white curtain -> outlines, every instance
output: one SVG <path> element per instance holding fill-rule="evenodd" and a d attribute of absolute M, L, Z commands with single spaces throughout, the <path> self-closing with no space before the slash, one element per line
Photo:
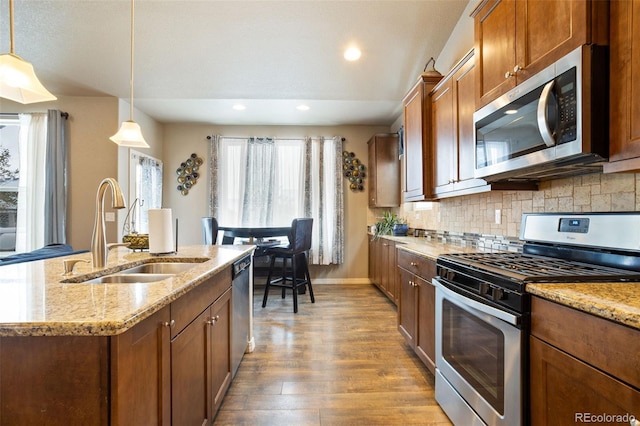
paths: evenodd
<path fill-rule="evenodd" d="M 46 149 L 47 117 L 46 113 L 32 113 L 28 114 L 19 114 L 20 124 L 19 144 L 20 160 L 16 236 L 16 252 L 24 252 L 34 250 L 43 247 L 45 243 L 45 193 L 46 171 Z"/>
<path fill-rule="evenodd" d="M 311 264 L 339 264 L 343 262 L 343 204 L 341 156 L 342 148 L 342 138 L 325 139 L 321 138 L 280 139 L 260 138 L 239 139 L 216 136 L 211 138 L 209 166 L 210 216 L 216 217 L 220 225 L 253 227 L 270 226 L 288 226 L 295 217 L 314 217 L 314 222 L 311 255 Z"/>

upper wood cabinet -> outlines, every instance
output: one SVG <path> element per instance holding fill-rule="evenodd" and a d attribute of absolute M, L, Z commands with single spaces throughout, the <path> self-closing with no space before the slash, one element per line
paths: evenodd
<path fill-rule="evenodd" d="M 604 165 L 604 172 L 617 172 L 640 171 L 640 56 L 634 53 L 640 49 L 640 1 L 635 0 L 611 1 L 610 10 L 611 17 L 610 46 L 610 161 Z"/>
<path fill-rule="evenodd" d="M 382 134 L 375 134 L 368 142 L 368 151 L 369 165 L 368 169 L 369 177 L 369 207 L 395 207 L 400 205 L 400 164 L 398 156 L 398 134 Z"/>
<path fill-rule="evenodd" d="M 438 198 L 446 196 L 458 195 L 461 191 L 470 192 L 474 189 L 481 190 L 488 186 L 486 181 L 474 178 L 474 129 L 473 114 L 475 110 L 475 93 L 474 56 L 471 50 L 434 89 L 431 96 L 432 106 L 432 135 L 434 154 L 433 172 L 434 180 L 434 195 Z"/>
<path fill-rule="evenodd" d="M 558 1 L 536 0 L 484 0 L 476 8 L 472 14 L 474 18 L 476 63 L 477 67 L 476 107 L 480 108 L 540 71 L 576 48 L 584 44 L 608 44 L 608 0 L 578 0 Z"/>
<path fill-rule="evenodd" d="M 403 198 L 404 202 L 429 200 L 433 198 L 432 189 L 433 185 L 431 166 L 433 160 L 430 142 L 431 134 L 431 103 L 429 94 L 442 77 L 422 75 L 403 100 L 404 114 L 404 163 Z"/>

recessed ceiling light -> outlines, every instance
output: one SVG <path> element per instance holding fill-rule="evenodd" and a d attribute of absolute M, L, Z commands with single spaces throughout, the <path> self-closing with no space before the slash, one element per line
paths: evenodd
<path fill-rule="evenodd" d="M 358 48 L 354 47 L 351 47 L 344 51 L 344 58 L 349 61 L 354 61 L 358 60 L 361 56 L 361 52 Z"/>
<path fill-rule="evenodd" d="M 302 104 L 300 105 L 299 105 L 295 108 L 301 111 L 306 111 L 310 109 L 311 108 L 307 105 Z"/>
<path fill-rule="evenodd" d="M 505 114 L 510 115 L 515 114 L 519 111 L 518 110 L 510 109 L 512 110 L 507 110 L 506 109 Z"/>
<path fill-rule="evenodd" d="M 235 104 L 233 107 L 234 110 L 239 110 L 237 111 L 245 110 L 246 108 L 246 106 L 241 104 Z"/>

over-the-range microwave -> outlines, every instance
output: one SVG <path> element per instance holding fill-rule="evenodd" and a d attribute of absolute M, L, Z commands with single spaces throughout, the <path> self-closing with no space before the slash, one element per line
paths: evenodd
<path fill-rule="evenodd" d="M 484 179 L 490 182 L 509 180 L 545 180 L 602 171 L 602 163 L 608 159 L 609 152 L 609 72 L 608 47 L 585 44 L 474 113 L 475 133 L 475 177 Z"/>

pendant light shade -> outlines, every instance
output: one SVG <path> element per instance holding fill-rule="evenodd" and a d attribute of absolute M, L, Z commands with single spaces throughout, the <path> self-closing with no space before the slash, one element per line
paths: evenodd
<path fill-rule="evenodd" d="M 30 63 L 25 61 L 14 53 L 14 21 L 13 12 L 14 0 L 9 0 L 10 29 L 10 53 L 0 55 L 0 97 L 24 104 L 26 104 L 56 100 L 57 98 L 48 91 L 41 83 L 35 74 L 33 67 Z"/>
<path fill-rule="evenodd" d="M 110 137 L 110 140 L 121 146 L 127 147 L 144 148 L 149 148 L 149 147 L 142 134 L 140 126 L 135 122 L 131 120 L 123 121 L 120 128 L 116 134 Z"/>
<path fill-rule="evenodd" d="M 133 96 L 134 68 L 134 0 L 131 0 L 131 15 L 130 44 L 131 48 L 130 55 L 130 117 L 128 121 L 124 121 L 116 134 L 110 137 L 110 140 L 123 147 L 144 148 L 148 148 L 150 147 L 143 137 L 140 126 L 133 120 L 133 109 L 134 111 Z"/>

